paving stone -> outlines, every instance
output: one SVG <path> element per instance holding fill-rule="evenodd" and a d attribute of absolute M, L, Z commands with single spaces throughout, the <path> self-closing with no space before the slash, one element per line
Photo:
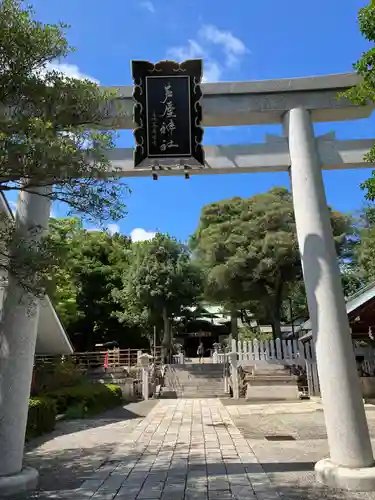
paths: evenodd
<path fill-rule="evenodd" d="M 111 467 L 110 469 L 100 469 L 89 475 L 90 479 L 105 480 L 115 469 L 115 467 Z"/>
<path fill-rule="evenodd" d="M 231 500 L 233 499 L 232 493 L 230 491 L 223 490 L 221 491 L 209 491 L 208 496 L 209 500 L 217 500 L 221 499 L 226 500 L 230 499 Z"/>
<path fill-rule="evenodd" d="M 82 484 L 80 488 L 85 493 L 86 497 L 89 494 L 93 495 L 100 487 L 103 483 L 103 479 L 86 479 Z"/>
<path fill-rule="evenodd" d="M 191 492 L 187 493 L 186 491 L 184 500 L 208 500 L 208 493 L 200 492 Z"/>
<path fill-rule="evenodd" d="M 117 490 L 113 491 L 103 490 L 104 491 L 99 490 L 91 497 L 92 499 L 93 500 L 113 500 L 115 497 L 117 493 Z"/>
<path fill-rule="evenodd" d="M 125 487 L 126 488 L 120 488 L 120 489 L 115 497 L 116 500 L 136 500 L 137 497 L 139 492 L 139 489 L 135 490 L 137 491 L 129 490 L 129 489 Z"/>
<path fill-rule="evenodd" d="M 158 500 L 160 499 L 162 495 L 162 491 L 146 490 L 142 491 L 138 494 L 137 499 L 138 500 Z"/>
<path fill-rule="evenodd" d="M 173 492 L 163 491 L 161 498 L 161 500 L 185 500 L 185 493 L 184 491 L 180 492 Z"/>

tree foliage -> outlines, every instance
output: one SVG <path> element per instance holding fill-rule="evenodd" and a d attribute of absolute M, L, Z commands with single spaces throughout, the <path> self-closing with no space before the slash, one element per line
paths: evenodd
<path fill-rule="evenodd" d="M 202 263 L 207 275 L 206 292 L 211 299 L 223 303 L 231 303 L 240 308 L 258 301 L 267 312 L 273 327 L 275 336 L 280 336 L 281 306 L 285 297 L 291 295 L 294 287 L 302 281 L 302 274 L 300 257 L 296 235 L 292 196 L 286 188 L 274 188 L 263 194 L 259 194 L 247 199 L 235 198 L 211 204 L 203 208 L 198 228 L 191 242 L 193 250 Z M 348 217 L 332 211 L 332 225 L 338 250 L 346 248 L 349 222 Z"/>
<path fill-rule="evenodd" d="M 62 323 L 67 327 L 73 324 L 83 316 L 78 307 L 77 300 L 78 290 L 74 272 L 73 261 L 73 253 L 77 252 L 77 248 L 74 248 L 77 242 L 79 232 L 83 231 L 82 224 L 78 218 L 57 219 L 51 218 L 50 221 L 48 240 L 55 250 L 55 256 L 58 256 L 50 270 L 50 274 L 46 276 L 48 280 L 47 286 L 47 290 Z"/>
<path fill-rule="evenodd" d="M 96 343 L 111 341 L 117 341 L 121 347 L 142 347 L 142 336 L 141 321 L 135 322 L 120 322 L 118 318 L 119 307 L 113 296 L 113 290 L 121 286 L 123 274 L 127 272 L 132 245 L 130 239 L 119 234 L 112 235 L 102 231 L 89 231 L 83 228 L 82 223 L 77 219 L 51 219 L 49 238 L 58 251 L 59 260 L 52 271 L 48 288 L 54 305 L 60 317 L 76 348 L 80 350 L 92 350 Z"/>
<path fill-rule="evenodd" d="M 358 61 L 353 66 L 357 73 L 361 78 L 360 83 L 356 86 L 349 89 L 341 95 L 346 97 L 354 103 L 360 105 L 375 104 L 375 12 L 375 2 L 371 0 L 368 5 L 360 9 L 358 15 L 359 28 L 362 35 L 370 44 L 370 48 L 362 54 Z M 371 201 L 375 201 L 375 176 L 373 172 L 371 177 L 361 184 L 362 189 L 366 190 L 366 198 Z M 365 155 L 365 160 L 371 163 L 375 163 L 375 146 L 373 146 L 369 152 Z"/>
<path fill-rule="evenodd" d="M 190 254 L 186 246 L 167 235 L 157 234 L 152 240 L 133 245 L 129 268 L 125 272 L 122 277 L 122 286 L 117 289 L 115 295 L 123 312 L 118 315 L 124 321 L 129 321 L 129 318 L 142 317 L 145 325 L 157 324 L 162 319 L 164 330 L 162 343 L 166 352 L 170 348 L 171 337 L 170 321 L 173 315 L 180 312 L 184 306 L 191 306 L 196 302 L 201 292 L 201 274 L 199 269 L 191 259 Z"/>
<path fill-rule="evenodd" d="M 201 290 L 201 275 L 199 270 L 191 260 L 187 247 L 168 236 L 159 234 L 150 242 L 132 243 L 130 239 L 119 234 L 112 235 L 102 231 L 87 231 L 78 219 L 51 219 L 49 239 L 59 257 L 51 274 L 48 287 L 52 301 L 77 350 L 91 350 L 95 344 L 110 341 L 117 341 L 121 347 L 138 347 L 147 346 L 153 335 L 153 326 L 161 330 L 165 326 L 164 343 L 168 348 L 170 340 L 170 319 L 184 307 L 194 304 Z"/>
<path fill-rule="evenodd" d="M 53 185 L 51 199 L 65 202 L 74 210 L 102 220 L 115 219 L 123 215 L 123 207 L 118 195 L 121 188 L 116 179 L 104 177 L 110 166 L 107 153 L 113 146 L 113 132 L 99 128 L 112 110 L 114 95 L 104 91 L 95 82 L 68 77 L 60 71 L 53 69 L 52 63 L 65 57 L 72 51 L 65 37 L 66 24 L 53 25 L 43 24 L 33 19 L 33 11 L 29 8 L 23 9 L 20 0 L 3 0 L 0 5 L 0 39 L 1 55 L 0 98 L 2 106 L 0 117 L 0 164 L 1 190 L 18 189 L 23 178 L 29 180 L 28 189 L 32 191 L 33 185 Z"/>
<path fill-rule="evenodd" d="M 355 249 L 352 261 L 352 272 L 361 282 L 362 286 L 375 279 L 375 209 L 370 206 L 365 206 L 360 215 L 357 222 L 357 226 L 358 240 Z"/>
<path fill-rule="evenodd" d="M 53 67 L 54 63 L 66 57 L 72 50 L 65 37 L 67 26 L 61 23 L 57 25 L 44 24 L 35 20 L 33 11 L 19 0 L 3 0 L 0 4 L 0 64 L 2 68 L 0 78 L 0 191 L 23 190 L 34 192 L 37 186 L 51 186 L 49 199 L 67 204 L 71 213 L 80 213 L 99 222 L 122 218 L 125 207 L 120 199 L 125 187 L 114 177 L 110 178 L 106 176 L 109 168 L 108 153 L 114 146 L 114 132 L 103 129 L 102 123 L 114 110 L 114 95 L 102 90 L 95 82 L 68 77 Z M 29 270 L 27 274 L 32 275 L 33 266 L 37 261 L 37 251 L 33 259 L 29 259 Z M 3 227 L 0 239 L 8 238 L 12 231 Z M 0 264 L 4 267 L 6 262 L 15 263 L 14 259 L 9 261 L 6 254 Z M 43 254 L 38 261 L 46 264 L 48 260 Z"/>

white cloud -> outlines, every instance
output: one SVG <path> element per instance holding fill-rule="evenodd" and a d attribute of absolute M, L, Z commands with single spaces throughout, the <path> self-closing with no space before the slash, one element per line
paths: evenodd
<path fill-rule="evenodd" d="M 205 25 L 200 29 L 199 34 L 203 39 L 212 44 L 221 46 L 226 56 L 226 66 L 231 67 L 237 64 L 240 58 L 246 54 L 248 50 L 243 42 L 229 31 L 220 30 L 215 25 Z"/>
<path fill-rule="evenodd" d="M 197 39 L 189 39 L 186 45 L 182 46 L 171 47 L 167 52 L 167 57 L 173 59 L 180 61 L 188 59 L 200 58 L 204 59 L 204 74 L 202 80 L 204 82 L 212 82 L 219 81 L 225 71 L 234 67 L 239 63 L 242 57 L 248 53 L 248 50 L 243 42 L 229 31 L 221 30 L 213 25 L 203 25 L 198 32 Z M 221 51 L 225 61 L 220 62 L 217 56 L 213 57 L 211 54 L 215 46 Z"/>
<path fill-rule="evenodd" d="M 156 12 L 154 4 L 149 0 L 145 0 L 140 3 L 140 6 L 149 12 L 153 14 Z"/>
<path fill-rule="evenodd" d="M 204 72 L 202 80 L 203 82 L 212 81 L 219 81 L 222 73 L 222 68 L 216 60 L 210 59 L 207 50 L 202 47 L 202 45 L 195 40 L 188 40 L 187 45 L 183 46 L 171 47 L 167 52 L 167 58 L 182 61 L 189 59 L 201 58 L 205 59 L 203 69 L 204 67 Z"/>
<path fill-rule="evenodd" d="M 74 78 L 82 80 L 87 79 L 95 83 L 99 83 L 99 81 L 93 77 L 86 74 L 81 71 L 78 66 L 71 64 L 64 63 L 60 63 L 57 61 L 52 63 L 47 63 L 41 70 L 42 74 L 48 71 L 57 71 L 65 75 L 70 78 Z"/>
<path fill-rule="evenodd" d="M 142 228 L 136 228 L 131 231 L 130 236 L 133 242 L 137 242 L 146 241 L 150 240 L 154 238 L 156 234 L 156 232 L 148 231 Z"/>
<path fill-rule="evenodd" d="M 167 58 L 177 59 L 178 61 L 182 61 L 188 59 L 192 59 L 206 56 L 205 50 L 203 48 L 197 41 L 189 39 L 186 46 L 179 46 L 170 48 L 167 52 Z"/>
<path fill-rule="evenodd" d="M 217 61 L 213 60 L 209 60 L 204 62 L 204 72 L 202 80 L 203 83 L 210 82 L 215 82 L 220 81 L 223 70 L 223 69 Z"/>
<path fill-rule="evenodd" d="M 113 235 L 113 234 L 121 232 L 118 224 L 112 223 L 107 226 L 107 230 L 109 234 Z"/>

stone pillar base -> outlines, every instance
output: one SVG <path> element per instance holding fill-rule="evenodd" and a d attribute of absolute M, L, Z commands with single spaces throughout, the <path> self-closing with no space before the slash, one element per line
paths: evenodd
<path fill-rule="evenodd" d="M 335 465 L 330 459 L 323 459 L 315 464 L 315 472 L 317 481 L 331 488 L 362 492 L 375 491 L 375 466 L 362 468 L 348 468 Z"/>
<path fill-rule="evenodd" d="M 29 467 L 25 467 L 19 473 L 9 476 L 0 476 L 0 499 L 8 496 L 26 492 L 35 489 L 38 483 L 39 474 L 37 470 Z"/>

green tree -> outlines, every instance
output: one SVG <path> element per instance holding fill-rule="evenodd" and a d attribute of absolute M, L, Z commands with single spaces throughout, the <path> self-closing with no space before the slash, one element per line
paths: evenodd
<path fill-rule="evenodd" d="M 53 302 L 75 347 L 79 350 L 91 350 L 96 343 L 102 343 L 108 341 L 117 341 L 121 347 L 142 347 L 145 342 L 141 335 L 141 323 L 119 321 L 118 314 L 118 305 L 113 296 L 113 290 L 121 286 L 122 282 L 122 276 L 130 264 L 130 256 L 132 255 L 130 239 L 119 234 L 112 235 L 102 231 L 89 231 L 83 228 L 82 223 L 77 219 L 51 219 L 49 239 L 54 243 L 55 255 L 59 255 L 59 259 L 55 267 L 52 271 L 48 289 Z M 130 304 L 125 304 L 128 310 Z"/>
<path fill-rule="evenodd" d="M 77 252 L 76 247 L 79 233 L 84 231 L 82 223 L 78 218 L 71 218 L 59 219 L 51 218 L 49 226 L 48 247 L 54 249 L 54 263 L 51 267 L 50 273 L 47 277 L 47 290 L 61 321 L 66 328 L 73 324 L 81 317 L 81 313 L 78 308 L 77 299 L 78 291 L 72 268 L 73 254 Z"/>
<path fill-rule="evenodd" d="M 279 337 L 281 333 L 281 306 L 284 299 L 291 294 L 292 288 L 302 281 L 302 272 L 295 225 L 292 196 L 286 188 L 274 188 L 266 193 L 257 195 L 247 199 L 235 198 L 211 204 L 203 208 L 198 228 L 191 241 L 192 247 L 196 255 L 202 262 L 207 274 L 206 287 L 207 296 L 211 299 L 223 303 L 237 305 L 238 309 L 248 308 L 254 312 L 253 306 L 257 301 L 267 313 L 273 327 L 274 336 Z M 332 211 L 332 227 L 337 240 L 338 250 L 346 244 L 349 219 L 341 214 Z"/>
<path fill-rule="evenodd" d="M 33 11 L 19 0 L 1 0 L 0 5 L 0 57 L 1 61 L 0 90 L 0 191 L 24 190 L 34 193 L 37 186 L 50 186 L 49 199 L 67 204 L 72 213 L 79 213 L 102 222 L 122 217 L 125 210 L 120 198 L 124 187 L 115 177 L 106 178 L 109 167 L 108 152 L 114 145 L 114 136 L 111 130 L 100 130 L 102 123 L 114 110 L 114 95 L 103 90 L 92 81 L 69 78 L 60 71 L 53 69 L 53 64 L 67 56 L 72 50 L 65 37 L 67 26 L 63 23 L 54 26 L 35 21 Z M 42 244 L 38 263 L 38 248 L 30 249 L 19 242 L 17 255 L 21 257 L 19 262 L 13 255 L 10 261 L 12 274 L 27 282 L 27 276 L 36 276 L 31 270 L 36 268 L 38 273 L 47 265 L 46 249 Z M 10 245 L 1 246 L 2 257 L 0 267 L 8 268 L 7 250 Z M 8 241 L 12 236 L 12 229 L 1 227 L 0 240 Z M 26 262 L 30 268 L 29 272 L 24 271 Z M 35 286 L 35 279 L 30 285 Z"/>
<path fill-rule="evenodd" d="M 171 319 L 174 314 L 179 314 L 183 307 L 195 305 L 201 293 L 201 273 L 199 268 L 192 260 L 187 247 L 170 236 L 158 233 L 151 241 L 133 244 L 133 253 L 130 259 L 130 267 L 124 274 L 122 278 L 122 286 L 114 293 L 122 309 L 119 313 L 121 319 L 128 321 L 130 316 L 143 318 L 145 323 L 150 325 L 162 319 L 163 327 L 163 334 L 162 345 L 164 349 L 164 356 L 168 355 L 171 343 Z"/>
<path fill-rule="evenodd" d="M 361 282 L 362 286 L 375 279 L 375 209 L 370 206 L 366 206 L 361 213 L 357 227 L 359 237 L 357 246 L 355 250 L 353 275 L 354 273 Z"/>
<path fill-rule="evenodd" d="M 346 97 L 354 103 L 360 105 L 373 105 L 375 102 L 375 14 L 375 2 L 371 0 L 368 5 L 360 9 L 358 15 L 359 28 L 362 35 L 370 44 L 370 48 L 362 54 L 359 60 L 353 65 L 361 80 L 359 84 L 340 95 Z M 371 201 L 375 201 L 375 176 L 373 171 L 372 176 L 361 184 L 361 188 L 366 190 L 366 198 Z M 365 160 L 371 163 L 375 163 L 375 146 L 373 146 L 369 152 L 365 155 Z"/>

